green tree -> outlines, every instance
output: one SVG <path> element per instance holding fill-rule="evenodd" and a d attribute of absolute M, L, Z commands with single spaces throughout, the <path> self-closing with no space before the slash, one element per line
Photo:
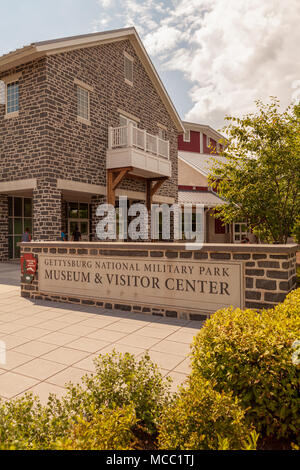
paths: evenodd
<path fill-rule="evenodd" d="M 296 220 L 300 212 L 300 105 L 289 106 L 285 111 L 281 112 L 278 98 L 273 98 L 269 104 L 264 104 L 260 101 L 256 102 L 257 110 L 256 114 L 249 114 L 241 118 L 227 117 L 228 125 L 224 128 L 228 141 L 221 154 L 227 159 L 222 163 L 216 159 L 209 177 L 209 182 L 213 188 L 217 188 L 220 196 L 229 203 L 216 208 L 215 217 L 220 218 L 225 224 L 240 220 L 247 220 L 250 228 L 260 239 L 270 243 L 286 243 L 288 238 L 295 229 Z"/>

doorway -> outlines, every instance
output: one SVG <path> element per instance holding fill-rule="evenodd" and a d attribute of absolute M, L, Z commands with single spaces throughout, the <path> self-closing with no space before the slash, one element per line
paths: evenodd
<path fill-rule="evenodd" d="M 68 224 L 68 228 L 69 240 L 72 240 L 72 235 L 76 229 L 77 228 L 79 229 L 78 230 L 81 234 L 81 241 L 89 241 L 89 221 L 87 218 L 86 220 L 80 219 L 69 219 Z"/>
<path fill-rule="evenodd" d="M 71 241 L 72 235 L 78 226 L 78 229 L 81 234 L 81 241 L 89 241 L 90 233 L 90 208 L 88 203 L 74 202 L 68 202 L 68 219 L 67 223 L 68 233 L 68 240 Z"/>

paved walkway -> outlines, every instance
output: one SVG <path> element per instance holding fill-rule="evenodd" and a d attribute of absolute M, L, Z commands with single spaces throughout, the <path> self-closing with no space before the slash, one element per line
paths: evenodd
<path fill-rule="evenodd" d="M 46 401 L 50 392 L 61 396 L 65 391 L 64 387 L 67 382 L 77 383 L 85 373 L 94 371 L 93 359 L 100 354 L 105 354 L 115 349 L 120 352 L 130 352 L 139 357 L 148 349 L 151 359 L 159 365 L 164 375 L 173 377 L 173 390 L 184 381 L 189 371 L 189 358 L 190 344 L 201 326 L 198 322 L 182 321 L 131 313 L 86 307 L 73 306 L 69 304 L 56 304 L 52 302 L 34 302 L 20 297 L 19 280 L 19 265 L 7 264 L 0 264 L 0 340 L 6 344 L 6 364 L 0 364 L 0 397 L 8 399 L 21 395 L 27 391 L 31 391 L 40 396 L 42 403 Z"/>

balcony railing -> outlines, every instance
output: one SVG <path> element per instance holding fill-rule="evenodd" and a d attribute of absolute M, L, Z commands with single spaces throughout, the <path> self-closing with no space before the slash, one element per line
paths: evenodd
<path fill-rule="evenodd" d="M 134 147 L 141 150 L 152 154 L 165 159 L 169 160 L 170 156 L 169 145 L 169 141 L 164 140 L 160 138 L 134 126 L 130 123 L 128 126 L 124 126 L 115 128 L 109 127 L 109 149 L 112 149 L 128 147 Z"/>

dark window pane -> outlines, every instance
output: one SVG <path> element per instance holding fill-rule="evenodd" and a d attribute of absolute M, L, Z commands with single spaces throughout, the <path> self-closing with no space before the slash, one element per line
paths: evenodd
<path fill-rule="evenodd" d="M 83 219 L 87 219 L 88 217 L 88 204 L 81 203 L 80 206 L 79 213 L 79 217 Z"/>
<path fill-rule="evenodd" d="M 14 219 L 14 233 L 17 234 L 21 234 L 22 236 L 23 230 L 23 226 L 22 219 L 21 219 L 17 218 L 19 219 Z"/>
<path fill-rule="evenodd" d="M 9 220 L 9 224 L 8 233 L 12 235 L 13 233 L 13 219 L 11 218 L 7 219 Z"/>
<path fill-rule="evenodd" d="M 78 218 L 78 203 L 69 203 L 69 218 Z"/>
<path fill-rule="evenodd" d="M 70 225 L 70 235 L 74 234 L 73 233 L 76 229 L 77 226 L 78 228 L 77 222 L 71 222 Z"/>
<path fill-rule="evenodd" d="M 20 258 L 20 247 L 16 245 L 21 242 L 21 237 L 17 236 L 18 237 L 14 237 L 14 258 Z"/>
<path fill-rule="evenodd" d="M 13 216 L 13 199 L 12 197 L 8 197 L 8 214 L 9 216 Z"/>
<path fill-rule="evenodd" d="M 14 198 L 14 217 L 22 217 L 22 198 Z"/>
<path fill-rule="evenodd" d="M 82 235 L 88 235 L 88 222 L 81 222 L 81 231 Z"/>
<path fill-rule="evenodd" d="M 14 237 L 10 236 L 8 238 L 8 246 L 9 258 L 12 259 L 13 257 L 13 238 Z"/>
<path fill-rule="evenodd" d="M 27 227 L 29 229 L 29 233 L 32 234 L 32 219 L 24 219 L 24 231 Z"/>
<path fill-rule="evenodd" d="M 24 217 L 32 217 L 32 200 L 28 198 L 25 198 L 24 201 Z"/>

